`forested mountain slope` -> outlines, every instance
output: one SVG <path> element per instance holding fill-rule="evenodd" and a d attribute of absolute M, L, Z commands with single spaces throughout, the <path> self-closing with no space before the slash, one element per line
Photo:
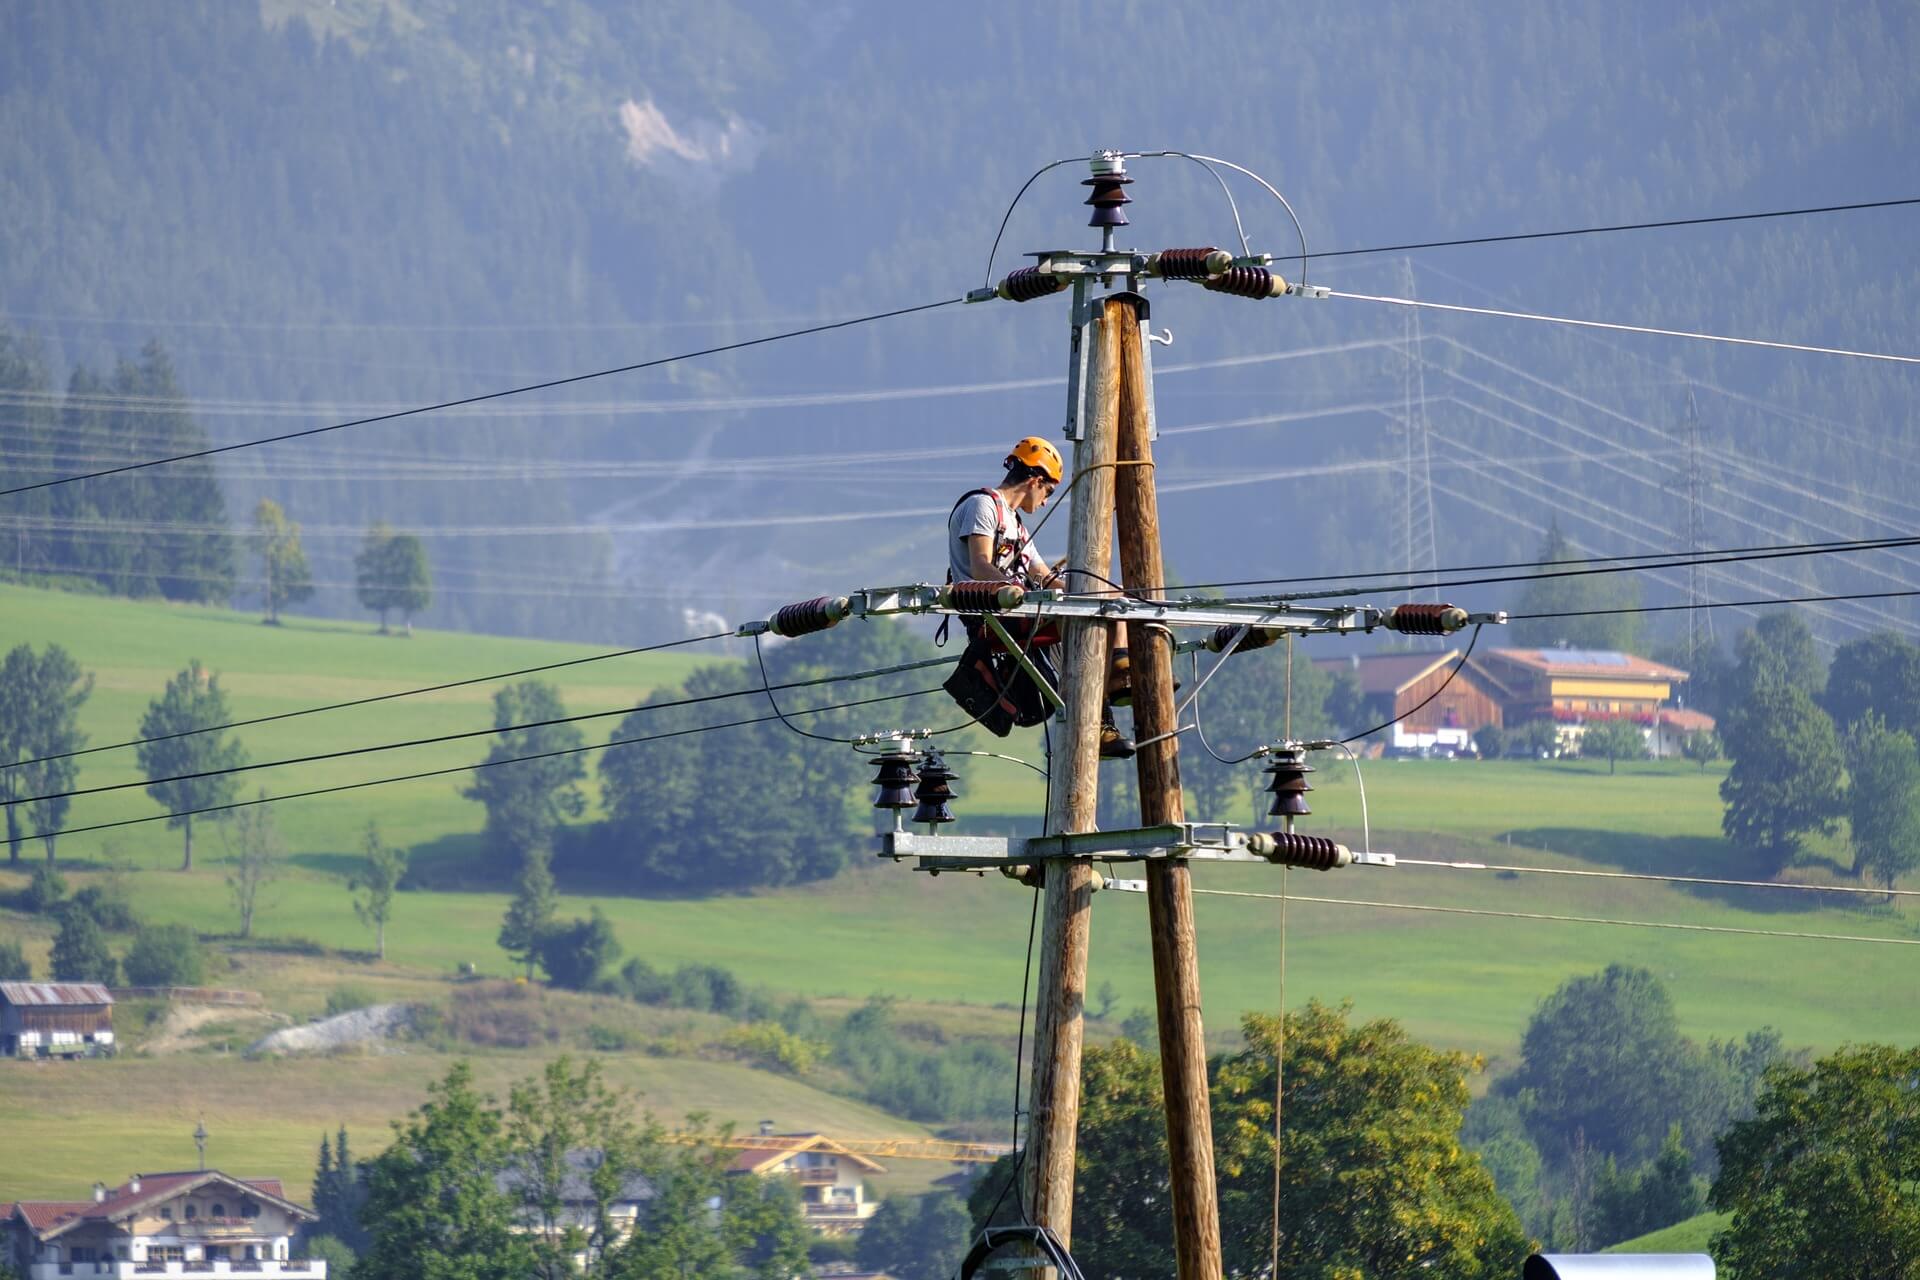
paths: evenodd
<path fill-rule="evenodd" d="M 1102 146 L 1191 148 L 1251 165 L 1288 194 L 1315 249 L 1912 195 L 1920 35 L 1910 6 L 1596 4 L 1548 9 L 1403 5 L 973 6 L 357 2 L 276 0 L 257 13 L 232 6 L 19 5 L 0 19 L 0 303 L 11 326 L 43 337 L 50 384 L 161 339 L 215 441 L 256 436 L 957 294 L 980 281 L 994 230 L 1019 184 L 1040 164 Z M 1405 420 L 1425 421 L 1438 563 L 1525 558 L 1556 518 L 1581 549 L 1635 551 L 1879 533 L 1912 526 L 1915 373 L 1908 367 L 1428 314 L 1357 302 L 1257 304 L 1167 289 L 1154 312 L 1177 340 L 1158 352 L 1170 563 L 1190 581 L 1393 567 L 1407 557 Z M 381 517 L 429 539 L 440 624 L 597 635 L 670 633 L 684 605 L 738 615 L 825 589 L 937 572 L 939 515 L 962 485 L 987 478 L 1010 432 L 1055 430 L 1065 333 L 1060 306 L 958 308 L 484 406 L 229 456 L 218 464 L 236 517 L 270 494 L 304 523 L 317 579 L 342 584 L 362 528 Z M 1916 215 L 1890 210 L 1618 236 L 1318 262 L 1312 274 L 1341 288 L 1886 351 L 1915 351 Z M 1233 220 L 1207 174 L 1176 159 L 1135 162 L 1133 244 L 1233 243 Z M 1893 587 L 1912 571 L 1905 554 L 1714 572 L 1710 597 Z M 1033 248 L 1090 241 L 1071 166 L 1038 180 L 1010 221 L 996 273 Z M 1294 228 L 1257 187 L 1235 183 L 1254 248 L 1292 253 Z M 1893 600 L 1823 615 L 1831 639 L 1915 616 Z M 1324 347 L 1322 354 L 1221 367 L 1206 362 Z M 315 607 L 351 609 L 350 591 L 324 585 Z"/>

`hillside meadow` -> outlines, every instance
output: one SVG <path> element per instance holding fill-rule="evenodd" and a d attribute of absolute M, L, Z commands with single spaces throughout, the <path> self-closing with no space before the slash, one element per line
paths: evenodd
<path fill-rule="evenodd" d="M 1420 1038 L 1509 1062 L 1533 1005 L 1566 978 L 1619 960 L 1648 966 L 1668 985 L 1689 1035 L 1728 1037 L 1771 1024 L 1792 1044 L 1827 1048 L 1858 1040 L 1910 1041 L 1920 1022 L 1916 911 L 1836 895 L 1404 866 L 1317 873 L 1201 866 L 1201 890 L 1294 897 L 1201 896 L 1197 908 L 1209 1038 L 1230 1045 L 1240 1012 L 1277 1006 L 1284 937 L 1287 1002 L 1352 1000 L 1359 1015 L 1399 1018 Z M 724 965 L 748 982 L 844 1008 L 877 992 L 902 998 L 917 1019 L 1011 1042 L 1017 1026 L 1032 894 L 1000 876 L 928 875 L 873 859 L 871 843 L 856 840 L 850 869 L 832 881 L 749 895 L 687 900 L 562 896 L 562 913 L 604 909 L 626 951 L 664 969 L 692 961 Z M 95 744 L 134 737 L 144 704 L 190 656 L 218 671 L 241 718 L 591 654 L 590 647 L 419 631 L 412 640 L 374 635 L 370 626 L 294 619 L 270 629 L 246 613 L 137 603 L 0 586 L 0 644 L 61 642 L 97 680 L 82 723 Z M 499 976 L 510 968 L 493 941 L 507 898 L 499 892 L 403 892 L 381 965 L 347 891 L 366 823 L 441 865 L 473 856 L 483 814 L 456 775 L 274 805 L 291 856 L 264 894 L 255 929 L 262 942 L 321 954 L 279 966 L 268 951 L 235 950 L 215 979 L 263 989 L 274 1009 L 307 1018 L 345 981 L 394 998 L 437 999 L 462 964 Z M 1377 761 L 1363 769 L 1374 846 L 1410 859 L 1737 877 L 1740 860 L 1719 836 L 1718 771 L 1668 763 L 1512 762 Z M 199 1051 L 190 1057 L 0 1074 L 0 1129 L 53 1142 L 69 1116 L 95 1113 L 101 1140 L 132 1122 L 99 1080 L 162 1081 L 184 1109 L 230 1107 L 251 1081 L 297 1080 L 326 1064 L 254 1066 Z M 225 949 L 236 926 L 221 836 L 203 824 L 194 871 L 179 872 L 179 834 L 156 822 L 62 839 L 59 851 L 75 885 L 91 882 L 117 859 L 148 918 L 190 923 Z M 487 726 L 489 684 L 242 730 L 255 760 Z M 1108 890 L 1096 895 L 1091 998 L 1110 1015 L 1095 1034 L 1153 1002 L 1144 895 Z M 615 1056 L 652 1088 L 736 1119 L 766 1107 L 785 1119 L 826 1113 L 759 1097 L 753 1089 L 806 1087 L 745 1069 Z M 702 660 L 704 647 L 587 664 L 552 673 L 572 711 L 625 708 Z M 1005 761 L 958 756 L 960 832 L 1024 826 L 1043 801 L 1039 778 Z M 245 792 L 299 789 L 479 760 L 485 739 L 249 774 Z M 425 1057 L 352 1060 L 343 1072 L 393 1080 L 345 1119 L 372 1124 L 404 1111 L 437 1068 Z M 1360 786 L 1351 767 L 1325 762 L 1303 828 L 1360 843 Z M 76 802 L 73 825 L 157 812 L 138 788 Z M 21 938 L 41 973 L 51 932 L 44 921 L 0 910 L 0 935 Z M 137 778 L 130 751 L 86 757 L 82 785 Z M 1840 846 L 1826 843 L 1791 878 L 1832 883 Z M 310 1150 L 282 1173 L 303 1175 L 325 1105 L 289 1124 Z M 1518 917 L 1571 916 L 1752 931 L 1722 933 Z M 0 875 L 0 895 L 17 892 L 41 849 Z M 1039 744 L 1016 736 L 993 748 L 1037 759 Z M 1250 764 L 1238 814 L 1245 822 L 1259 774 Z M 1511 913 L 1507 916 L 1400 910 L 1391 904 Z M 1884 939 L 1884 943 L 1771 936 L 1789 933 Z M 589 742 L 611 730 L 611 720 L 585 725 Z M 525 1071 L 532 1055 L 489 1071 Z"/>

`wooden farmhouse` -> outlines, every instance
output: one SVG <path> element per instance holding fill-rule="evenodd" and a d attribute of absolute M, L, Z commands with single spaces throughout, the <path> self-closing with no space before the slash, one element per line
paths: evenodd
<path fill-rule="evenodd" d="M 112 1023 L 112 996 L 104 985 L 89 983 L 0 982 L 0 1058 L 72 1057 L 110 1055 L 115 1050 Z"/>
<path fill-rule="evenodd" d="M 0 1202 L 0 1262 L 8 1263 L 23 1280 L 66 1280 L 70 1277 L 114 1277 L 118 1280 L 147 1280 L 154 1277 L 295 1277 L 299 1280 L 326 1280 L 326 1262 L 292 1257 L 292 1240 L 301 1226 L 316 1219 L 312 1211 L 287 1199 L 278 1178 L 237 1178 L 215 1170 L 136 1175 L 114 1189 L 97 1183 L 89 1200 Z"/>
<path fill-rule="evenodd" d="M 1434 749 L 1469 752 L 1473 733 L 1488 725 L 1501 726 L 1510 692 L 1475 656 L 1449 682 L 1448 677 L 1462 658 L 1459 649 L 1442 652 L 1377 654 L 1317 659 L 1313 665 L 1332 674 L 1349 676 L 1358 684 L 1369 723 L 1380 723 L 1402 716 L 1392 727 L 1391 748 L 1403 751 Z"/>
<path fill-rule="evenodd" d="M 821 1134 L 772 1134 L 763 1132 L 764 1145 L 740 1151 L 729 1167 L 729 1173 L 789 1177 L 798 1184 L 805 1225 L 824 1235 L 856 1234 L 878 1209 L 878 1201 L 866 1199 L 864 1178 L 867 1173 L 885 1173 L 885 1167 L 870 1159 L 848 1150 Z"/>

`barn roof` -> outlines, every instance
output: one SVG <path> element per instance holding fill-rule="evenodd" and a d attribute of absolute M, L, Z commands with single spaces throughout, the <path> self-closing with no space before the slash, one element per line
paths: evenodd
<path fill-rule="evenodd" d="M 76 1006 L 109 1005 L 114 1002 L 106 985 L 94 983 L 60 983 L 0 982 L 0 1001 L 15 1006 Z"/>

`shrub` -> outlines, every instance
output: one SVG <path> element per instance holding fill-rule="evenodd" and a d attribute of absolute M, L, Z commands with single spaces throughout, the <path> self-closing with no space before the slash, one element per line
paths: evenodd
<path fill-rule="evenodd" d="M 593 989 L 604 967 L 620 958 L 621 948 L 614 935 L 611 923 L 598 907 L 594 907 L 586 919 L 575 918 L 570 924 L 552 926 L 541 933 L 534 946 L 536 961 L 555 986 L 582 991 Z"/>
<path fill-rule="evenodd" d="M 373 993 L 365 987 L 355 984 L 343 984 L 335 987 L 329 992 L 325 1007 L 325 1015 L 330 1017 L 367 1007 L 377 1002 Z"/>
<path fill-rule="evenodd" d="M 736 1013 L 743 1004 L 744 991 L 737 978 L 729 971 L 718 966 L 694 964 L 680 967 L 671 977 L 669 1003 L 677 1007 L 724 1014 Z"/>
<path fill-rule="evenodd" d="M 20 945 L 14 942 L 0 942 L 0 981 L 24 981 L 32 979 L 31 967 Z"/>
<path fill-rule="evenodd" d="M 585 1029 L 585 1037 L 590 1047 L 598 1051 L 607 1052 L 618 1052 L 627 1050 L 633 1047 L 634 1037 L 626 1031 L 618 1028 L 609 1027 L 599 1023 L 589 1023 Z"/>
<path fill-rule="evenodd" d="M 67 909 L 85 911 L 104 931 L 118 933 L 131 932 L 139 927 L 138 917 L 124 888 L 92 885 L 78 891 L 67 905 Z"/>
<path fill-rule="evenodd" d="M 775 1022 L 754 1022 L 731 1029 L 720 1040 L 719 1045 L 755 1065 L 795 1075 L 805 1074 L 818 1061 L 824 1047 L 791 1034 Z"/>
<path fill-rule="evenodd" d="M 52 913 L 64 901 L 67 891 L 67 882 L 56 869 L 43 865 L 35 868 L 21 900 L 24 909 L 29 913 L 43 915 Z"/>
<path fill-rule="evenodd" d="M 671 984 L 669 978 L 655 970 L 643 959 L 636 957 L 628 961 L 615 980 L 615 990 L 638 1003 L 649 1005 L 661 1005 L 667 1003 L 671 994 Z"/>
<path fill-rule="evenodd" d="M 183 924 L 147 925 L 140 929 L 125 959 L 124 966 L 128 981 L 131 985 L 164 987 L 200 985 L 204 980 L 204 958 L 197 936 L 191 928 Z"/>

